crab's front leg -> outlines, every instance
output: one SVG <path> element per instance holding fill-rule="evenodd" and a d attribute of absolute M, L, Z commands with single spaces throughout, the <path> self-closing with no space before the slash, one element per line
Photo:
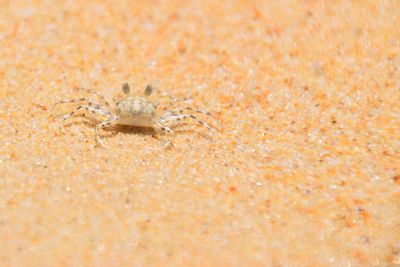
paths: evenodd
<path fill-rule="evenodd" d="M 104 145 L 104 142 L 102 137 L 100 134 L 100 130 L 106 128 L 110 127 L 114 125 L 118 122 L 119 117 L 118 116 L 114 116 L 96 125 L 95 132 L 96 136 L 96 140 L 98 144 L 103 145 Z"/>
<path fill-rule="evenodd" d="M 103 95 L 96 91 L 92 89 L 78 87 L 78 88 L 75 89 L 86 92 L 91 94 L 96 97 L 106 105 L 104 106 L 110 107 L 111 107 L 111 106 L 108 101 L 107 101 Z"/>
<path fill-rule="evenodd" d="M 51 110 L 55 110 L 53 109 L 58 105 L 68 103 L 86 102 L 87 102 L 87 106 L 96 107 L 102 108 L 101 107 L 101 106 L 98 102 L 93 99 L 89 98 L 87 98 L 81 97 L 83 98 L 79 98 L 65 99 L 55 103 L 52 107 Z"/>
<path fill-rule="evenodd" d="M 165 133 L 167 133 L 171 138 L 162 146 L 164 147 L 168 147 L 172 145 L 173 145 L 175 136 L 175 132 L 170 128 L 162 123 L 163 122 L 157 121 L 155 122 L 154 123 L 154 127 L 161 130 Z"/>
<path fill-rule="evenodd" d="M 167 113 L 161 117 L 159 121 L 162 123 L 176 121 L 178 121 L 186 119 L 191 119 L 195 121 L 202 126 L 206 128 L 213 133 L 215 133 L 215 129 L 212 126 L 205 122 L 197 118 L 195 115 L 191 114 L 173 114 Z"/>
<path fill-rule="evenodd" d="M 63 115 L 61 115 L 60 123 L 61 123 L 68 119 L 72 117 L 78 112 L 81 110 L 86 110 L 92 113 L 92 114 L 96 114 L 102 116 L 111 117 L 111 113 L 100 106 L 91 106 L 81 105 L 77 107 L 76 107 L 75 111 L 73 111 Z"/>

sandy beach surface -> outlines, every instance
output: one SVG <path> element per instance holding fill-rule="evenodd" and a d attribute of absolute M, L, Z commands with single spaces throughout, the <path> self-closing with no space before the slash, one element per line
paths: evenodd
<path fill-rule="evenodd" d="M 399 266 L 400 256 L 400 1 L 250 1 L 175 0 L 133 1 L 5 1 L 0 1 L 0 266 L 365 266 Z M 87 97 L 104 104 L 102 99 L 79 88 L 93 89 L 112 103 L 123 97 L 121 85 L 128 81 L 134 94 L 141 95 L 147 83 L 155 88 L 151 101 L 164 103 L 158 110 L 158 116 L 175 107 L 187 106 L 211 112 L 217 121 L 198 113 L 200 119 L 217 127 L 219 131 L 215 135 L 191 119 L 168 124 L 175 132 L 174 147 L 162 148 L 167 135 L 147 130 L 118 127 L 102 131 L 105 147 L 96 145 L 95 125 L 105 118 L 75 109 L 81 102 L 52 106 L 62 99 Z M 77 114 L 60 125 L 58 116 L 75 110 Z M 173 106 L 165 102 L 169 97 L 178 101 Z"/>

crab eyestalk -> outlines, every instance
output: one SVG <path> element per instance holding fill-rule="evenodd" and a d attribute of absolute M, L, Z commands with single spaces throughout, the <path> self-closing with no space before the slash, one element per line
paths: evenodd
<path fill-rule="evenodd" d="M 144 92 L 145 96 L 150 96 L 151 95 L 153 91 L 153 87 L 151 85 L 147 85 Z"/>
<path fill-rule="evenodd" d="M 123 90 L 124 94 L 128 94 L 126 95 L 130 94 L 130 87 L 128 83 L 126 81 L 122 86 L 122 92 Z"/>

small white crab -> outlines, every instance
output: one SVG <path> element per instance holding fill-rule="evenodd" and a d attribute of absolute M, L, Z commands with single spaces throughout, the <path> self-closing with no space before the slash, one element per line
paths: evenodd
<path fill-rule="evenodd" d="M 128 96 L 115 103 L 115 107 L 112 109 L 110 104 L 99 93 L 89 90 L 84 90 L 91 93 L 99 99 L 104 105 L 99 104 L 99 102 L 90 98 L 83 98 L 65 99 L 54 104 L 53 109 L 57 104 L 80 102 L 87 104 L 77 106 L 74 111 L 62 115 L 60 121 L 61 123 L 75 115 L 81 110 L 86 110 L 104 119 L 97 124 L 95 129 L 97 142 L 102 146 L 103 140 L 99 130 L 116 125 L 123 125 L 148 128 L 152 128 L 155 130 L 161 130 L 165 133 L 170 134 L 173 138 L 174 132 L 166 123 L 183 120 L 188 118 L 197 121 L 200 125 L 205 127 L 213 133 L 216 131 L 212 126 L 196 117 L 193 113 L 197 113 L 211 116 L 210 112 L 205 112 L 200 110 L 196 110 L 190 107 L 177 108 L 167 111 L 161 116 L 157 116 L 158 103 L 152 102 L 149 98 L 153 91 L 153 87 L 148 84 L 144 91 L 144 96 L 136 96 L 130 95 L 130 88 L 128 83 L 124 83 L 121 90 Z M 84 112 L 81 116 L 85 116 Z M 168 144 L 172 143 L 169 140 Z"/>

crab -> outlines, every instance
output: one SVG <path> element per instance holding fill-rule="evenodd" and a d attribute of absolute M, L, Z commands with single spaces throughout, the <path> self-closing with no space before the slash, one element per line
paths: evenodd
<path fill-rule="evenodd" d="M 154 102 L 149 98 L 153 92 L 153 87 L 148 84 L 145 88 L 143 96 L 132 96 L 129 84 L 125 82 L 122 86 L 122 92 L 126 95 L 123 99 L 116 101 L 113 108 L 103 96 L 96 92 L 91 90 L 84 90 L 96 96 L 97 100 L 90 98 L 81 98 L 65 99 L 58 102 L 53 105 L 53 109 L 57 104 L 74 103 L 80 102 L 84 104 L 78 106 L 72 111 L 61 116 L 60 124 L 76 115 L 81 111 L 89 112 L 102 118 L 98 122 L 95 128 L 95 134 L 97 143 L 103 145 L 104 141 L 100 131 L 104 129 L 117 125 L 121 125 L 154 129 L 155 131 L 160 130 L 164 133 L 174 137 L 175 133 L 167 124 L 173 122 L 189 119 L 195 121 L 200 125 L 208 129 L 213 135 L 217 130 L 208 123 L 198 118 L 195 114 L 200 114 L 212 117 L 211 113 L 189 107 L 174 108 L 170 110 L 162 109 L 165 111 L 160 117 L 158 113 L 160 103 Z M 166 145 L 172 144 L 171 139 Z M 176 100 L 171 98 L 172 102 L 176 102 Z M 80 115 L 85 116 L 85 112 Z"/>

